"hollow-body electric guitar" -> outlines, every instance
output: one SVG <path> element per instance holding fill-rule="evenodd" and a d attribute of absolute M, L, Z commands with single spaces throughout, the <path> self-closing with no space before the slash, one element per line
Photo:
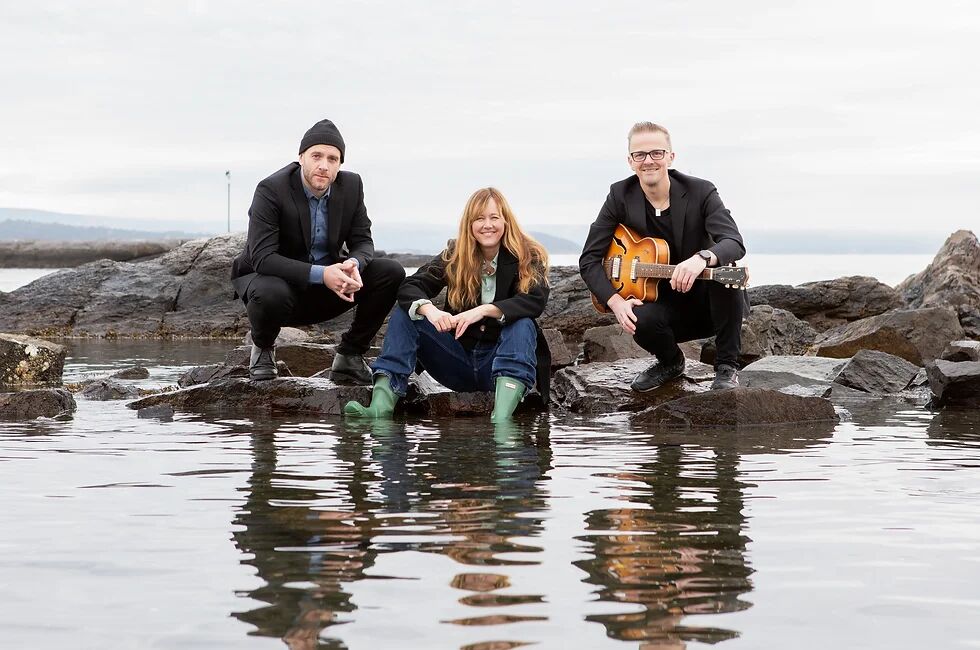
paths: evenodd
<path fill-rule="evenodd" d="M 617 293 L 625 299 L 636 298 L 644 302 L 657 301 L 659 279 L 670 279 L 676 266 L 669 263 L 669 249 L 666 240 L 650 237 L 640 237 L 624 224 L 617 224 L 607 253 L 603 260 L 603 269 Z M 714 268 L 707 268 L 696 278 L 702 280 L 713 280 L 733 289 L 745 289 L 747 282 L 747 267 L 723 266 Z M 601 313 L 610 313 L 609 308 L 592 295 L 593 306 Z"/>

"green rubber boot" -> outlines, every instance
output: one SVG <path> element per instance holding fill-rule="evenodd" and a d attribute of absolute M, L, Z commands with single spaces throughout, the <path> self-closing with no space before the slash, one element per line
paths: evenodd
<path fill-rule="evenodd" d="M 351 417 L 368 418 L 391 418 L 396 404 L 399 398 L 391 389 L 389 377 L 380 374 L 375 380 L 372 392 L 370 405 L 366 407 L 355 401 L 348 402 L 344 407 L 344 414 Z"/>
<path fill-rule="evenodd" d="M 510 377 L 500 376 L 496 378 L 494 408 L 491 418 L 491 422 L 502 422 L 510 418 L 523 396 L 525 391 L 524 385 L 519 381 Z"/>

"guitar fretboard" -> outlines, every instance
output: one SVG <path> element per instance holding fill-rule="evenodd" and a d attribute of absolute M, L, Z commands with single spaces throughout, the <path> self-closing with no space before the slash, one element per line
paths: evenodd
<path fill-rule="evenodd" d="M 638 263 L 636 266 L 636 273 L 637 277 L 641 277 L 663 279 L 669 279 L 672 275 L 677 265 L 649 263 Z M 701 279 L 712 279 L 712 269 L 707 268 L 697 277 Z M 611 274 L 613 266 L 613 259 L 608 259 L 604 264 L 607 274 Z M 631 275 L 630 264 L 624 264 L 621 273 L 626 276 Z"/>

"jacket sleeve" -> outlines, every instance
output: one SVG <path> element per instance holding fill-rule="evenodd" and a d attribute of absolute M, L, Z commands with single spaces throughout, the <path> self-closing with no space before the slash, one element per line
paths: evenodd
<path fill-rule="evenodd" d="M 701 210 L 704 216 L 705 230 L 713 243 L 709 249 L 718 257 L 718 266 L 724 266 L 742 258 L 745 254 L 745 246 L 736 224 L 729 211 L 723 203 L 714 185 L 709 183 L 708 192 L 702 203 Z"/>
<path fill-rule="evenodd" d="M 551 292 L 545 277 L 542 280 L 533 284 L 527 293 L 516 293 L 512 296 L 502 300 L 491 303 L 499 308 L 503 314 L 506 324 L 521 318 L 528 318 L 535 319 L 542 315 Z"/>
<path fill-rule="evenodd" d="M 368 216 L 364 200 L 363 183 L 358 175 L 352 174 L 352 177 L 357 179 L 357 195 L 355 211 L 351 221 L 351 226 L 345 242 L 348 250 L 348 257 L 358 259 L 359 268 L 363 271 L 374 257 L 375 249 L 371 232 L 371 222 Z"/>
<path fill-rule="evenodd" d="M 397 294 L 398 305 L 407 312 L 415 301 L 421 299 L 431 299 L 437 296 L 446 285 L 445 272 L 445 263 L 443 259 L 443 252 L 422 266 L 411 276 L 405 278 L 399 288 Z"/>
<path fill-rule="evenodd" d="M 605 202 L 591 226 L 579 262 L 580 274 L 591 292 L 595 295 L 601 304 L 605 305 L 615 292 L 613 287 L 602 268 L 602 261 L 608 251 L 610 243 L 616 227 L 620 222 L 618 215 L 623 214 L 611 188 Z"/>
<path fill-rule="evenodd" d="M 311 263 L 285 257 L 279 253 L 279 235 L 281 215 L 281 209 L 275 192 L 265 180 L 257 186 L 249 212 L 249 224 L 247 238 L 247 246 L 252 266 L 256 273 L 280 277 L 293 284 L 306 285 L 309 281 Z"/>

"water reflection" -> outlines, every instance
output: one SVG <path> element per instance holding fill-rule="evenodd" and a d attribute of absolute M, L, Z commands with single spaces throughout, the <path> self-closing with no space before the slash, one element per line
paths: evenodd
<path fill-rule="evenodd" d="M 282 638 L 291 649 L 347 647 L 338 639 L 331 639 L 328 627 L 351 620 L 346 615 L 355 609 L 345 585 L 368 578 L 386 579 L 366 574 L 381 554 L 411 551 L 442 554 L 476 570 L 459 573 L 452 581 L 464 604 L 477 607 L 539 602 L 544 598 L 538 594 L 495 596 L 493 592 L 509 584 L 507 575 L 486 569 L 532 562 L 503 555 L 542 552 L 542 548 L 512 541 L 537 535 L 542 519 L 532 514 L 544 510 L 546 503 L 539 486 L 550 466 L 547 421 L 477 433 L 465 424 L 415 427 L 389 423 L 334 425 L 329 459 L 310 460 L 299 467 L 290 449 L 289 423 L 279 422 L 253 428 L 251 437 L 254 460 L 245 503 L 235 518 L 234 540 L 264 584 L 247 595 L 268 605 L 235 615 L 256 627 L 253 634 Z M 476 617 L 446 622 L 462 625 L 484 625 L 534 617 Z"/>
<path fill-rule="evenodd" d="M 660 433 L 649 440 L 650 460 L 638 463 L 628 471 L 611 474 L 609 478 L 623 483 L 621 507 L 587 512 L 587 529 L 596 532 L 582 537 L 592 557 L 575 564 L 588 573 L 588 581 L 598 586 L 599 599 L 639 605 L 640 612 L 594 615 L 588 619 L 604 624 L 610 637 L 626 641 L 645 641 L 643 648 L 683 648 L 688 640 L 712 643 L 738 636 L 736 631 L 698 625 L 686 615 L 730 613 L 752 606 L 740 597 L 752 589 L 745 545 L 751 541 L 745 533 L 744 490 L 750 486 L 738 479 L 741 455 L 759 453 L 777 453 L 808 447 L 831 439 L 833 425 L 698 433 Z"/>

